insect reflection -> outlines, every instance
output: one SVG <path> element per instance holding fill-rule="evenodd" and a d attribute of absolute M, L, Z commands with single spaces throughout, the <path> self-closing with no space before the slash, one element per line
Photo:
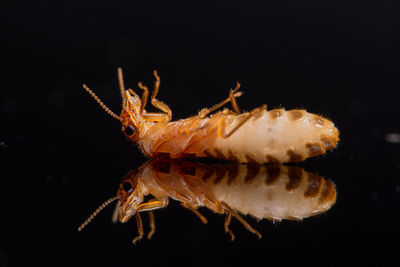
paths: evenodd
<path fill-rule="evenodd" d="M 79 227 L 79 231 L 84 227 L 106 206 L 113 201 L 119 199 L 113 218 L 114 223 L 118 220 L 123 223 L 135 216 L 138 228 L 138 236 L 133 239 L 134 244 L 143 237 L 144 233 L 140 212 L 148 211 L 150 218 L 150 231 L 147 237 L 151 238 L 155 231 L 154 210 L 166 207 L 170 198 L 181 202 L 183 206 L 196 214 L 204 224 L 207 220 L 197 209 L 204 206 L 217 213 L 226 215 L 224 226 L 225 231 L 234 240 L 235 236 L 229 227 L 232 217 L 236 219 L 248 230 L 261 238 L 261 234 L 242 218 L 242 215 L 250 215 L 258 219 L 266 219 L 274 221 L 289 220 L 298 220 L 319 214 L 328 210 L 336 202 L 336 191 L 334 185 L 329 181 L 318 175 L 304 171 L 303 168 L 277 165 L 237 164 L 230 163 L 222 164 L 205 164 L 181 160 L 160 160 L 149 161 L 137 169 L 130 171 L 122 181 L 116 195 L 104 203 Z M 149 199 L 145 198 L 149 194 Z"/>

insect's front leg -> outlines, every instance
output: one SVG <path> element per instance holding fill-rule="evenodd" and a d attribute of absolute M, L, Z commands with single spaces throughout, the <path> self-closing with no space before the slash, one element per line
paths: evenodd
<path fill-rule="evenodd" d="M 151 97 L 151 101 L 152 105 L 161 111 L 165 112 L 168 116 L 169 120 L 167 121 L 170 121 L 172 117 L 172 112 L 168 106 L 168 105 L 157 99 L 156 98 L 157 95 L 159 90 L 160 82 L 160 78 L 158 75 L 156 70 L 154 70 L 153 74 L 154 74 L 156 81 L 155 83 L 153 92 Z"/>
<path fill-rule="evenodd" d="M 212 112 L 223 106 L 228 103 L 231 102 L 233 108 L 235 112 L 235 113 L 240 114 L 240 110 L 236 100 L 236 98 L 241 96 L 244 93 L 240 92 L 238 92 L 236 91 L 240 88 L 240 84 L 238 82 L 236 86 L 234 89 L 230 89 L 230 92 L 228 98 L 219 103 L 215 105 L 210 108 L 205 108 L 200 111 L 198 115 L 200 118 L 204 118 L 205 117 Z"/>
<path fill-rule="evenodd" d="M 158 209 L 166 207 L 168 204 L 168 198 L 163 198 L 165 199 L 153 199 L 139 205 L 136 212 L 136 216 L 138 231 L 138 236 L 134 238 L 132 242 L 134 244 L 143 237 L 144 233 L 142 220 L 140 216 L 140 212 L 147 211 L 151 211 L 150 216 L 150 225 L 151 229 L 147 237 L 149 239 L 151 238 L 155 231 L 154 214 L 153 216 L 152 211 Z"/>
<path fill-rule="evenodd" d="M 172 112 L 168 106 L 164 103 L 163 102 L 156 99 L 157 94 L 158 94 L 160 83 L 160 79 L 156 71 L 154 71 L 154 75 L 156 79 L 155 85 L 154 88 L 151 98 L 151 103 L 154 107 L 165 113 L 152 113 L 155 114 L 161 114 L 167 119 L 164 119 L 168 122 L 171 120 L 172 116 Z M 146 113 L 144 113 L 144 108 L 146 107 L 148 99 L 149 92 L 148 87 L 139 82 L 138 87 L 142 89 L 143 93 L 141 101 L 142 101 L 140 108 L 140 114 L 145 117 Z"/>
<path fill-rule="evenodd" d="M 142 239 L 144 233 L 143 228 L 143 226 L 142 219 L 141 219 L 139 211 L 137 209 L 136 213 L 136 217 L 138 232 L 138 236 L 133 239 L 132 242 L 134 244 L 136 244 L 137 241 L 141 239 Z"/>
<path fill-rule="evenodd" d="M 168 114 L 160 113 L 150 113 L 144 112 L 144 108 L 146 107 L 149 93 L 148 87 L 139 82 L 137 86 L 143 90 L 142 98 L 141 99 L 140 114 L 144 120 L 149 121 L 161 122 L 163 121 L 168 122 L 172 119 L 171 118 Z M 129 90 L 132 94 L 134 93 L 130 88 Z"/>
<path fill-rule="evenodd" d="M 170 120 L 170 119 L 167 114 L 161 113 L 143 113 L 145 114 L 141 114 L 142 118 L 147 121 L 162 122 L 169 122 Z"/>
<path fill-rule="evenodd" d="M 150 227 L 150 231 L 147 236 L 147 240 L 148 239 L 150 240 L 155 232 L 155 223 L 154 214 L 153 210 L 150 210 L 149 213 Z"/>
<path fill-rule="evenodd" d="M 137 209 L 140 212 L 154 210 L 166 207 L 168 204 L 168 198 L 165 198 L 161 199 L 152 199 L 145 203 L 140 204 Z"/>

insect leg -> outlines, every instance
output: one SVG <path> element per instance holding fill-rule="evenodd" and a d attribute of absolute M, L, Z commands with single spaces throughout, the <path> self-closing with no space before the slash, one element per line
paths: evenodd
<path fill-rule="evenodd" d="M 231 237 L 231 241 L 232 241 L 236 238 L 235 237 L 233 233 L 229 228 L 229 225 L 231 221 L 232 213 L 230 212 L 228 212 L 224 223 L 225 233 L 229 233 Z"/>
<path fill-rule="evenodd" d="M 231 212 L 227 211 L 227 213 L 224 224 L 225 233 L 229 233 L 231 237 L 231 241 L 232 241 L 236 238 L 235 237 L 233 233 L 229 228 L 230 222 L 231 222 L 232 214 Z M 224 212 L 224 207 L 222 206 L 228 205 L 224 203 L 226 202 L 216 201 L 214 204 L 214 211 L 218 213 L 223 214 Z"/>
<path fill-rule="evenodd" d="M 218 122 L 218 136 L 224 138 L 224 139 L 229 137 L 242 126 L 246 122 L 251 118 L 252 114 L 250 113 L 239 122 L 229 133 L 225 133 L 225 125 L 224 123 L 226 116 L 222 116 L 220 120 Z"/>
<path fill-rule="evenodd" d="M 141 239 L 142 239 L 144 233 L 143 229 L 143 225 L 142 220 L 139 213 L 139 210 L 137 210 L 136 213 L 136 218 L 138 231 L 139 235 L 132 240 L 133 244 L 136 244 L 137 241 Z"/>
<path fill-rule="evenodd" d="M 263 106 L 252 111 L 245 117 L 242 118 L 239 122 L 229 133 L 225 133 L 225 124 L 224 124 L 226 116 L 221 116 L 220 120 L 218 122 L 218 136 L 225 139 L 229 137 L 242 126 L 253 116 L 260 112 L 266 108 L 266 105 L 263 105 Z"/>
<path fill-rule="evenodd" d="M 147 104 L 148 97 L 149 93 L 148 87 L 144 85 L 140 82 L 139 81 L 138 86 L 139 88 L 143 90 L 142 98 L 141 99 L 140 114 L 143 114 L 144 109 Z"/>
<path fill-rule="evenodd" d="M 168 122 L 170 120 L 167 114 L 159 113 L 143 113 L 145 114 L 141 114 L 144 120 L 149 121 L 156 121 L 160 122 L 163 121 Z"/>
<path fill-rule="evenodd" d="M 193 207 L 189 204 L 185 202 L 183 202 L 182 205 L 186 208 L 190 210 L 197 215 L 204 224 L 207 224 L 208 222 L 208 221 L 197 209 Z"/>
<path fill-rule="evenodd" d="M 156 79 L 153 92 L 151 97 L 151 101 L 152 105 L 161 111 L 162 111 L 168 115 L 169 121 L 171 120 L 172 116 L 172 112 L 170 108 L 164 103 L 163 102 L 156 99 L 157 94 L 158 94 L 160 83 L 160 78 L 158 75 L 156 70 L 155 69 L 153 73 L 155 78 Z"/>
<path fill-rule="evenodd" d="M 225 202 L 221 202 L 222 205 L 224 209 L 228 212 L 228 216 L 229 216 L 233 215 L 245 228 L 254 234 L 260 239 L 263 236 L 248 223 L 237 213 L 228 206 Z M 228 222 L 228 224 L 230 220 L 229 218 Z M 230 214 L 232 215 L 229 215 Z M 229 231 L 229 228 L 228 229 Z"/>
<path fill-rule="evenodd" d="M 231 102 L 233 108 L 236 113 L 239 114 L 240 112 L 236 99 L 236 98 L 241 96 L 244 93 L 236 91 L 240 88 L 240 84 L 238 82 L 236 86 L 234 89 L 230 89 L 229 97 L 223 101 L 215 105 L 210 108 L 206 108 L 201 110 L 198 115 L 200 118 L 204 118 L 205 117 L 212 112 L 223 106 L 228 103 Z"/>
<path fill-rule="evenodd" d="M 155 98 L 158 92 L 159 87 L 160 79 L 157 75 L 156 71 L 155 73 L 156 81 L 155 88 L 152 94 L 151 98 L 151 102 L 153 106 L 166 113 L 144 113 L 144 108 L 146 107 L 148 99 L 149 92 L 148 87 L 139 82 L 137 86 L 143 90 L 143 92 L 141 100 L 142 102 L 140 108 L 140 113 L 145 120 L 150 121 L 164 121 L 168 122 L 170 121 L 172 117 L 172 113 L 168 106 L 162 102 L 156 99 Z"/>
<path fill-rule="evenodd" d="M 139 212 L 148 211 L 149 211 L 166 207 L 168 204 L 168 198 L 166 198 L 164 199 L 159 200 L 155 199 L 149 200 L 148 202 L 140 204 L 137 209 Z"/>
<path fill-rule="evenodd" d="M 168 205 L 168 198 L 160 200 L 153 199 L 148 202 L 140 204 L 137 209 L 136 214 L 137 225 L 139 234 L 138 236 L 134 238 L 132 242 L 135 244 L 138 240 L 142 239 L 143 235 L 144 235 L 143 226 L 142 220 L 140 216 L 140 212 L 147 211 L 151 211 L 157 209 L 162 208 Z M 155 231 L 154 215 L 151 212 L 150 217 L 150 225 L 151 229 L 147 237 L 149 240 Z"/>
<path fill-rule="evenodd" d="M 147 239 L 151 239 L 151 238 L 155 232 L 155 224 L 154 213 L 151 209 L 149 212 L 150 226 L 150 231 L 147 236 Z"/>
<path fill-rule="evenodd" d="M 234 110 L 237 114 L 240 114 L 239 106 L 238 105 L 235 97 L 234 94 L 240 87 L 240 83 L 239 85 L 238 81 L 236 86 L 235 89 L 231 90 L 233 89 L 230 90 L 229 98 L 231 103 Z"/>

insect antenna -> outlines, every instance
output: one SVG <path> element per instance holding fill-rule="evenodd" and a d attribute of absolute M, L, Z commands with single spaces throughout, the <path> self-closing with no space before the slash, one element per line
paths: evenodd
<path fill-rule="evenodd" d="M 97 96 L 86 84 L 83 84 L 83 88 L 92 96 L 105 111 L 114 118 L 121 121 L 122 120 L 121 117 L 120 117 L 111 111 Z"/>
<path fill-rule="evenodd" d="M 79 226 L 78 231 L 80 231 L 91 221 L 92 221 L 95 216 L 100 213 L 100 211 L 106 207 L 108 205 L 115 200 L 119 198 L 119 196 L 114 196 L 99 206 L 91 215 L 86 221 Z"/>
<path fill-rule="evenodd" d="M 124 98 L 125 89 L 123 77 L 123 73 L 122 68 L 118 68 L 117 73 L 118 71 L 118 77 L 120 88 L 121 97 Z"/>

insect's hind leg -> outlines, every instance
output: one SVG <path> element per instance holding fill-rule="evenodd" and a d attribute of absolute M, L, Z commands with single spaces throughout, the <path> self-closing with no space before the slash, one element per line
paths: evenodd
<path fill-rule="evenodd" d="M 233 241 L 235 239 L 235 235 L 233 233 L 229 228 L 229 225 L 231 221 L 232 213 L 230 212 L 228 212 L 226 216 L 224 224 L 225 232 L 225 233 L 229 233 L 231 237 L 231 241 Z"/>
<path fill-rule="evenodd" d="M 197 209 L 193 207 L 189 204 L 185 202 L 183 202 L 182 205 L 186 208 L 190 210 L 198 216 L 201 221 L 205 224 L 209 223 L 208 222 L 207 218 L 202 215 Z"/>
<path fill-rule="evenodd" d="M 229 223 L 230 225 L 232 215 L 248 230 L 254 234 L 260 239 L 262 236 L 261 234 L 248 223 L 236 212 L 232 209 L 224 202 L 221 202 L 216 205 L 217 206 L 224 209 L 227 215 L 224 225 L 225 231 L 225 232 L 230 234 L 231 236 L 231 241 L 233 241 L 235 237 L 233 233 L 229 228 Z"/>
<path fill-rule="evenodd" d="M 236 86 L 234 89 L 230 89 L 230 92 L 228 98 L 219 103 L 215 105 L 210 108 L 205 108 L 200 111 L 198 115 L 200 118 L 204 118 L 205 117 L 212 112 L 223 106 L 228 103 L 231 102 L 233 108 L 235 112 L 235 113 L 240 114 L 240 110 L 236 100 L 236 98 L 241 96 L 243 93 L 239 91 L 240 92 L 237 92 L 240 87 L 240 83 L 237 82 Z"/>
<path fill-rule="evenodd" d="M 246 116 L 242 118 L 239 122 L 229 133 L 225 133 L 225 120 L 226 116 L 222 115 L 218 122 L 218 136 L 225 139 L 229 137 L 235 132 L 248 121 L 251 117 L 256 115 L 260 113 L 265 109 L 266 109 L 266 105 L 264 104 L 262 107 L 255 109 L 252 111 Z"/>

